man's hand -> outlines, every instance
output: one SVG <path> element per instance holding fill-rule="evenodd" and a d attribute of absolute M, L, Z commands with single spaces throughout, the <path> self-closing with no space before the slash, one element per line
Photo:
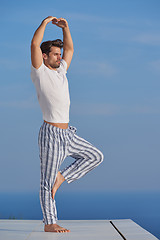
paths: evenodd
<path fill-rule="evenodd" d="M 49 16 L 42 21 L 45 22 L 47 24 L 52 21 L 57 22 L 58 19 L 57 18 L 52 16 Z"/>
<path fill-rule="evenodd" d="M 53 24 L 61 28 L 64 28 L 68 26 L 67 20 L 63 18 L 58 18 L 51 16 L 49 16 L 42 21 L 45 22 L 47 24 L 52 21 L 52 25 Z"/>
<path fill-rule="evenodd" d="M 64 28 L 68 26 L 67 20 L 63 18 L 57 18 L 59 19 L 55 18 L 51 20 L 52 22 L 52 24 L 54 24 L 59 27 L 62 28 Z"/>

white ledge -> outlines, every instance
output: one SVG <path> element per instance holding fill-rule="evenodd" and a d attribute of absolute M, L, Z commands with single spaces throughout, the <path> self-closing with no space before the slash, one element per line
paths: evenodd
<path fill-rule="evenodd" d="M 58 223 L 59 225 L 71 230 L 71 232 L 67 233 L 47 233 L 43 231 L 44 226 L 41 220 L 6 220 L 0 219 L 0 239 L 9 240 L 83 240 L 120 240 L 124 239 L 129 240 L 156 240 L 157 238 L 147 231 L 131 220 L 130 219 L 116 220 L 59 220 Z"/>

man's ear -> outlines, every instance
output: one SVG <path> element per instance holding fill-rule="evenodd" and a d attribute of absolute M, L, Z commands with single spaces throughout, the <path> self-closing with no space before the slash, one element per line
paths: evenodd
<path fill-rule="evenodd" d="M 43 59 L 47 59 L 48 57 L 46 53 L 44 53 L 42 54 L 43 58 Z"/>

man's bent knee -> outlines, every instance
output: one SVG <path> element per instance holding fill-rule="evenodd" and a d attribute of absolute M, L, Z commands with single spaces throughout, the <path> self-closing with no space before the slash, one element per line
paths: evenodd
<path fill-rule="evenodd" d="M 104 156 L 102 152 L 100 150 L 99 153 L 100 155 L 99 164 L 103 162 L 104 158 Z"/>
<path fill-rule="evenodd" d="M 97 149 L 97 156 L 96 160 L 97 166 L 101 163 L 103 162 L 104 156 L 102 152 L 101 151 Z"/>

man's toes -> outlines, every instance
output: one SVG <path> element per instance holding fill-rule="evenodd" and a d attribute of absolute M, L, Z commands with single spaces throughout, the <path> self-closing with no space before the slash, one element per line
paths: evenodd
<path fill-rule="evenodd" d="M 66 229 L 62 229 L 58 231 L 61 233 L 68 232 L 68 230 Z"/>

